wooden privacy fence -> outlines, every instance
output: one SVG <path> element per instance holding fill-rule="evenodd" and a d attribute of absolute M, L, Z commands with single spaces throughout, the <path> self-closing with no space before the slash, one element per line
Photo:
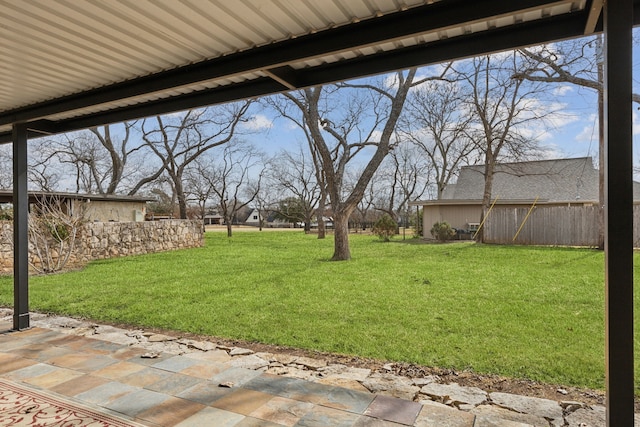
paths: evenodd
<path fill-rule="evenodd" d="M 593 247 L 598 245 L 598 206 L 536 206 L 528 217 L 529 208 L 519 208 L 497 207 L 492 210 L 484 225 L 484 239 L 486 243 L 507 244 L 538 245 L 583 246 Z M 639 233 L 634 225 L 634 230 L 629 230 L 630 233 L 634 233 L 634 246 L 639 247 Z M 634 218 L 638 218 L 640 207 L 634 205 Z"/>

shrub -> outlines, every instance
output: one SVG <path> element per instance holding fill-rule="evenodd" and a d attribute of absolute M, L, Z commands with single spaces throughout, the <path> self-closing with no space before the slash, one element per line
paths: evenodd
<path fill-rule="evenodd" d="M 38 274 L 48 274 L 60 271 L 66 266 L 74 251 L 77 235 L 84 220 L 84 213 L 82 209 L 78 208 L 73 216 L 68 213 L 65 205 L 59 198 L 49 199 L 42 198 L 38 203 L 35 209 L 28 215 L 29 247 L 33 255 L 30 259 L 30 265 Z"/>
<path fill-rule="evenodd" d="M 373 225 L 372 232 L 385 242 L 388 242 L 396 233 L 398 225 L 389 214 L 385 214 Z"/>
<path fill-rule="evenodd" d="M 456 232 L 446 221 L 441 222 L 436 222 L 431 229 L 430 232 L 433 237 L 439 241 L 442 242 L 450 240 L 455 236 Z"/>
<path fill-rule="evenodd" d="M 9 221 L 13 220 L 13 209 L 6 208 L 2 208 L 0 205 L 0 220 L 3 221 Z"/>

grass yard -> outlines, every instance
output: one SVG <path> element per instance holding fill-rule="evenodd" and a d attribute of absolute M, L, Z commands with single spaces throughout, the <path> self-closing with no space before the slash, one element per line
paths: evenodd
<path fill-rule="evenodd" d="M 413 241 L 382 243 L 372 236 L 352 235 L 352 262 L 330 262 L 333 240 L 291 232 L 237 233 L 229 240 L 223 233 L 207 233 L 205 248 L 93 262 L 85 270 L 31 279 L 31 309 L 150 327 L 155 327 L 346 354 L 524 378 L 552 383 L 604 389 L 604 259 L 601 251 L 577 249 L 486 246 L 469 243 L 439 244 L 417 244 Z M 10 306 L 13 302 L 11 277 L 0 277 L 0 304 Z"/>

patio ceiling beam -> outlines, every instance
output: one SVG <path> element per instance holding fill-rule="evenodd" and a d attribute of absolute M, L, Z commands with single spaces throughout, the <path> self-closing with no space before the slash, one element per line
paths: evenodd
<path fill-rule="evenodd" d="M 269 77 L 284 85 L 290 90 L 294 90 L 299 88 L 303 86 L 300 82 L 300 78 L 299 77 L 300 73 L 295 71 L 292 67 L 288 66 L 279 67 L 263 71 L 269 76 Z"/>
<path fill-rule="evenodd" d="M 27 125 L 27 129 L 29 137 L 30 138 L 39 136 L 55 134 L 60 132 L 59 126 L 56 122 L 49 120 L 42 119 L 37 121 L 29 122 Z"/>
<path fill-rule="evenodd" d="M 408 47 L 370 56 L 365 56 L 354 59 L 346 63 L 334 63 L 307 70 L 302 70 L 298 79 L 304 86 L 310 86 L 329 81 L 340 81 L 349 79 L 359 75 L 370 75 L 405 69 L 416 66 L 430 65 L 527 46 L 543 43 L 551 37 L 557 40 L 570 38 L 582 32 L 584 17 L 577 13 L 569 16 L 560 16 L 545 19 L 543 23 L 524 23 L 480 33 L 475 33 L 434 42 L 427 44 Z"/>
<path fill-rule="evenodd" d="M 288 90 L 288 88 L 268 77 L 264 77 L 250 81 L 227 86 L 223 86 L 210 90 L 194 92 L 180 96 L 143 103 L 70 119 L 55 122 L 59 133 L 73 131 L 106 124 L 119 122 L 180 111 L 233 101 L 257 97 L 271 94 Z M 0 134 L 0 143 L 7 142 L 7 134 Z M 43 135 L 30 131 L 30 137 L 37 137 Z"/>
<path fill-rule="evenodd" d="M 585 27 L 584 34 L 588 35 L 593 33 L 598 25 L 602 26 L 602 12 L 603 8 L 604 0 L 592 0 L 589 9 L 588 16 Z"/>

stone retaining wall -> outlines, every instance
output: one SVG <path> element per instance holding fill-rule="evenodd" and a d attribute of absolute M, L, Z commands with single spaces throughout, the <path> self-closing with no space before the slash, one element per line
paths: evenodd
<path fill-rule="evenodd" d="M 201 221 L 183 220 L 165 220 L 161 221 L 137 222 L 95 222 L 85 223 L 79 231 L 75 250 L 70 261 L 73 266 L 81 265 L 92 260 L 150 253 L 202 246 L 203 242 L 204 228 Z M 0 221 L 0 273 L 11 273 L 13 269 L 13 248 L 12 244 L 13 224 L 9 221 Z"/>
<path fill-rule="evenodd" d="M 0 274 L 7 273 L 11 273 L 13 270 L 13 245 L 12 241 L 13 237 L 13 224 L 9 221 L 0 221 Z"/>

